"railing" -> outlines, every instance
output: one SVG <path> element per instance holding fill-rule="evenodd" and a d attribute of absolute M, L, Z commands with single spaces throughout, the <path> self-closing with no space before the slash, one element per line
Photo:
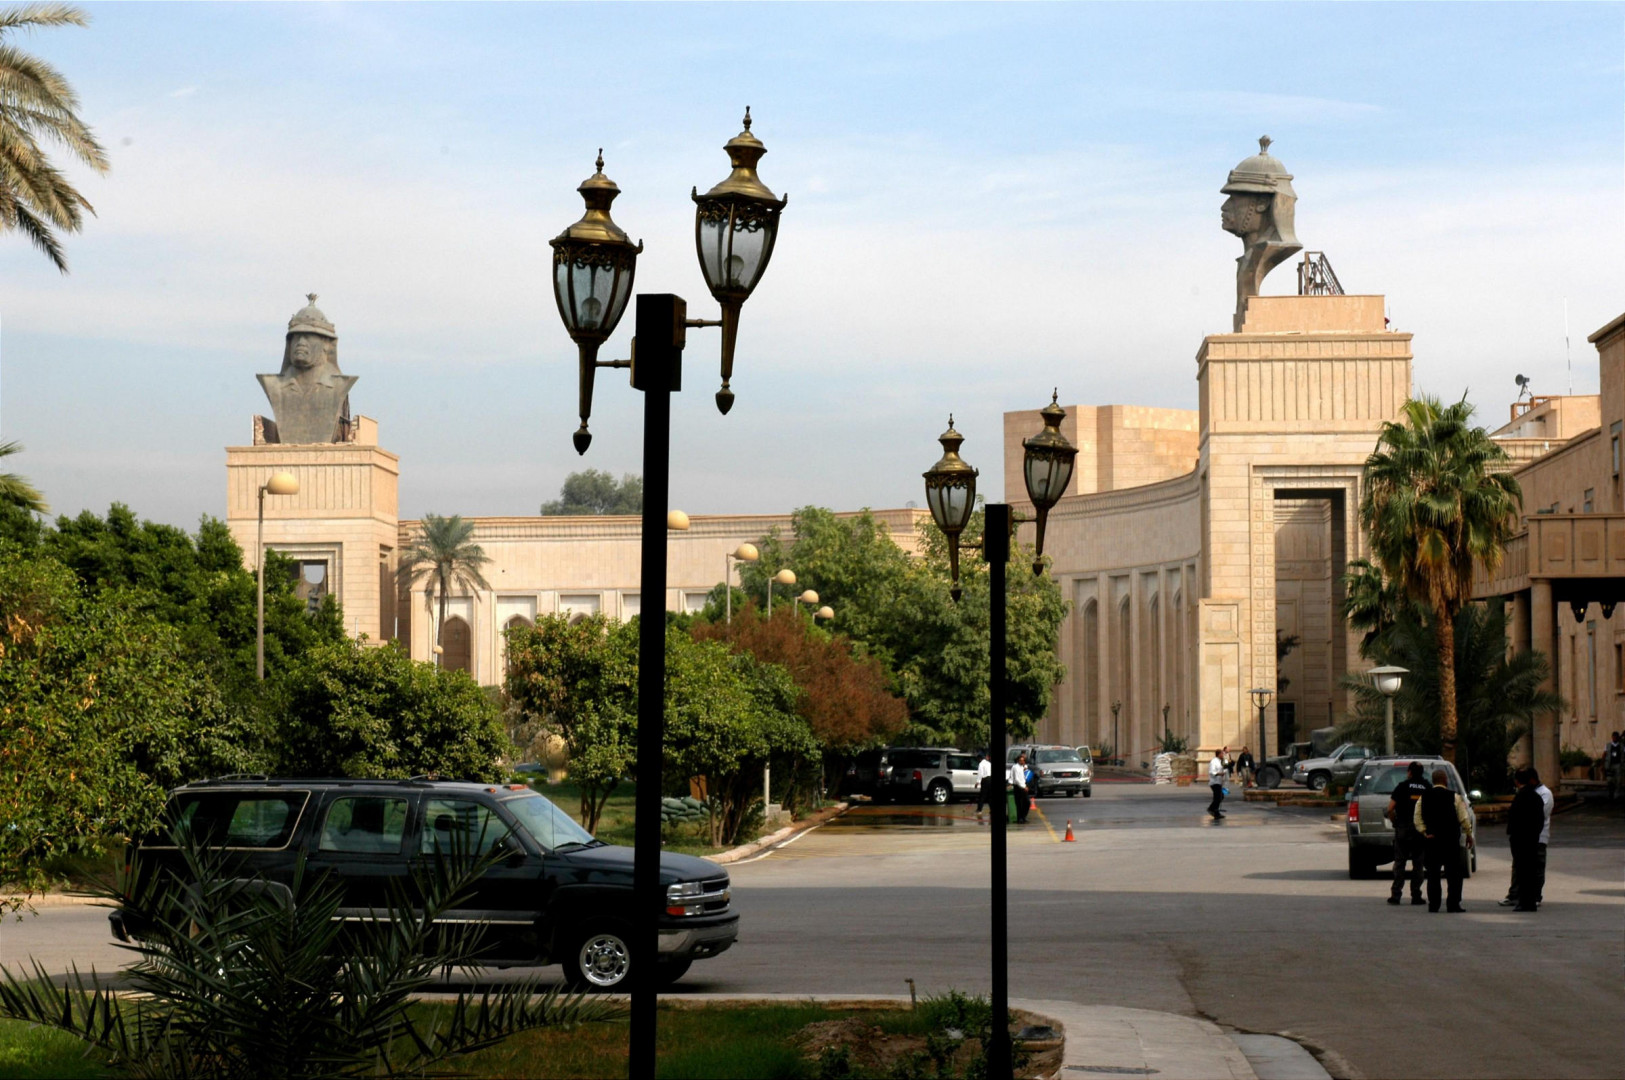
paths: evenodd
<path fill-rule="evenodd" d="M 1298 295 L 1344 295 L 1344 291 L 1324 252 L 1305 251 L 1302 262 L 1298 266 Z"/>
<path fill-rule="evenodd" d="M 1625 513 L 1595 514 L 1541 514 L 1529 516 L 1525 531 L 1509 539 L 1493 578 L 1479 571 L 1474 580 L 1475 597 L 1504 595 L 1527 588 L 1531 579 L 1625 578 Z"/>

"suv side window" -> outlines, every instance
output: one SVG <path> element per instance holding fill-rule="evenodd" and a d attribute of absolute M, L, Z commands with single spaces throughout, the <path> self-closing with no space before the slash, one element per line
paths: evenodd
<path fill-rule="evenodd" d="M 425 804 L 421 844 L 422 854 L 434 854 L 437 850 L 442 854 L 486 855 L 508 832 L 508 828 L 492 808 L 472 801 L 448 799 L 428 799 Z"/>
<path fill-rule="evenodd" d="M 319 851 L 367 854 L 397 854 L 401 851 L 406 829 L 408 802 L 403 798 L 373 797 L 344 797 L 333 801 L 328 808 L 319 841 Z"/>
<path fill-rule="evenodd" d="M 286 793 L 218 792 L 182 796 L 169 810 L 170 819 L 195 840 L 205 845 L 242 849 L 281 849 L 290 842 L 309 794 L 299 791 Z M 160 834 L 150 846 L 169 847 L 168 837 Z"/>
<path fill-rule="evenodd" d="M 977 770 L 980 761 L 975 755 L 963 754 L 950 754 L 949 759 L 949 768 L 960 770 Z"/>

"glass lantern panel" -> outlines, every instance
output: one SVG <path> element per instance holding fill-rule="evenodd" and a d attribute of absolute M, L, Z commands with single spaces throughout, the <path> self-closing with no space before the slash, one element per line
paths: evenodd
<path fill-rule="evenodd" d="M 618 323 L 631 296 L 634 276 L 632 265 L 617 266 L 610 301 L 610 312 L 604 324 L 607 330 L 612 331 Z"/>
<path fill-rule="evenodd" d="M 698 246 L 702 272 L 711 290 L 749 293 L 757 284 L 770 256 L 776 232 L 776 221 L 750 214 L 751 206 L 735 207 L 728 218 L 701 216 L 699 221 Z"/>
<path fill-rule="evenodd" d="M 608 266 L 586 265 L 578 261 L 572 268 L 571 283 L 574 299 L 577 328 L 581 330 L 598 330 L 612 324 L 610 320 L 616 275 L 615 268 Z"/>
<path fill-rule="evenodd" d="M 1029 495 L 1036 504 L 1053 505 L 1065 492 L 1072 470 L 1072 461 L 1059 455 L 1028 452 L 1025 461 L 1025 479 Z"/>

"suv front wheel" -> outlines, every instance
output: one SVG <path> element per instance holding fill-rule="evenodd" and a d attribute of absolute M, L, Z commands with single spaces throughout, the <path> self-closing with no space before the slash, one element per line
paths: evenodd
<path fill-rule="evenodd" d="M 572 988 L 600 992 L 610 992 L 627 989 L 632 965 L 632 952 L 627 931 L 617 924 L 603 924 L 578 937 L 563 959 L 565 980 Z"/>
<path fill-rule="evenodd" d="M 1326 790 L 1330 783 L 1331 778 L 1329 773 L 1324 771 L 1317 771 L 1309 775 L 1307 785 L 1309 789 L 1318 793 Z"/>

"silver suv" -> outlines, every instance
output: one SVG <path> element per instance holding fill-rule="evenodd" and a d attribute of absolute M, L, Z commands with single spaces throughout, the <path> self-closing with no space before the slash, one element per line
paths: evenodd
<path fill-rule="evenodd" d="M 1291 779 L 1317 792 L 1323 791 L 1334 782 L 1338 784 L 1350 784 L 1357 774 L 1362 763 L 1374 754 L 1371 749 L 1346 743 L 1327 756 L 1300 761 L 1293 770 Z"/>
<path fill-rule="evenodd" d="M 972 798 L 978 791 L 977 771 L 980 759 L 978 755 L 949 748 L 893 747 L 888 752 L 890 775 L 886 784 L 891 798 L 923 801 L 940 805 L 947 804 L 955 798 Z"/>
<path fill-rule="evenodd" d="M 1019 754 L 1026 753 L 1029 767 L 1033 770 L 1032 794 L 1039 797 L 1057 795 L 1073 796 L 1080 793 L 1085 797 L 1092 796 L 1092 760 L 1086 756 L 1088 749 L 1056 745 L 1027 744 L 1010 747 L 1007 753 L 1007 764 L 1014 763 Z"/>
<path fill-rule="evenodd" d="M 1394 824 L 1387 819 L 1385 811 L 1395 788 L 1406 777 L 1410 763 L 1416 761 L 1422 764 L 1425 778 L 1430 784 L 1432 771 L 1441 767 L 1447 772 L 1449 788 L 1466 799 L 1472 800 L 1453 764 L 1439 756 L 1389 756 L 1366 759 L 1357 773 L 1348 798 L 1346 827 L 1349 876 L 1355 879 L 1373 877 L 1380 865 L 1392 863 L 1394 856 Z M 1469 874 L 1476 872 L 1476 815 L 1472 815 L 1474 844 L 1469 848 Z"/>

